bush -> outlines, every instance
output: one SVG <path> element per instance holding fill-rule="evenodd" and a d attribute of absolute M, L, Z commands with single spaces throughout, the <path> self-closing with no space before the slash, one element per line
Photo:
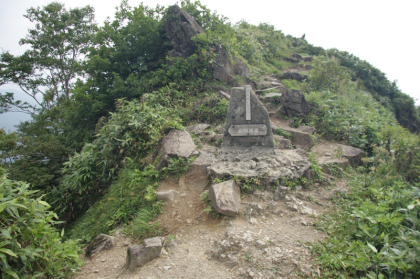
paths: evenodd
<path fill-rule="evenodd" d="M 53 226 L 59 222 L 52 220 L 58 218 L 54 212 L 48 210 L 51 206 L 40 198 L 33 198 L 35 191 L 30 190 L 29 184 L 22 182 L 9 180 L 3 169 L 0 169 L 0 222 L 2 226 L 0 238 L 0 259 L 1 257 L 0 269 L 2 273 L 2 278 L 31 278 L 35 277 L 50 278 L 68 278 L 81 264 L 81 260 L 78 254 L 79 249 L 74 240 L 62 241 L 62 233 L 57 232 Z"/>

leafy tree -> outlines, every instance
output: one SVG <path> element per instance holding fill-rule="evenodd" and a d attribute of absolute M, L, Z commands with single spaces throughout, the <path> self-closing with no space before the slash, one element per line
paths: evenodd
<path fill-rule="evenodd" d="M 9 107 L 14 106 L 24 111 L 34 114 L 40 112 L 44 113 L 56 109 L 51 115 L 53 121 L 62 120 L 62 116 L 58 107 L 65 104 L 70 100 L 73 83 L 77 77 L 83 73 L 83 58 L 92 42 L 92 36 L 96 29 L 96 25 L 93 21 L 93 8 L 89 6 L 66 10 L 63 4 L 54 2 L 42 8 L 31 8 L 27 10 L 26 18 L 35 23 L 35 28 L 29 30 L 29 34 L 20 41 L 20 45 L 29 45 L 30 49 L 20 56 L 15 57 L 7 51 L 0 55 L 0 85 L 8 83 L 17 83 L 22 90 L 36 101 L 37 107 L 15 101 L 11 94 L 3 95 L 1 99 L 3 107 Z"/>

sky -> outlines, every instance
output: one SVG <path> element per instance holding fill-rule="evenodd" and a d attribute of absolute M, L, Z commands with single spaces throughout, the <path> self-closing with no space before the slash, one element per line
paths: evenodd
<path fill-rule="evenodd" d="M 398 80 L 397 84 L 401 91 L 411 96 L 416 100 L 416 104 L 420 106 L 420 84 L 417 80 L 419 74 L 420 56 L 418 52 L 420 41 L 418 30 L 420 26 L 420 17 L 418 13 L 420 6 L 417 0 L 402 0 L 398 1 L 380 0 L 355 0 L 351 1 L 323 0 L 304 0 L 284 1 L 262 0 L 254 1 L 200 0 L 209 9 L 229 18 L 231 22 L 235 23 L 243 19 L 253 24 L 266 23 L 274 25 L 275 29 L 280 30 L 285 34 L 300 37 L 304 34 L 307 41 L 316 46 L 320 46 L 325 49 L 334 48 L 351 53 L 384 72 L 389 80 Z M 26 50 L 25 46 L 19 46 L 19 40 L 27 35 L 27 30 L 32 26 L 28 19 L 23 17 L 29 7 L 45 6 L 53 1 L 49 0 L 0 0 L 0 51 L 9 51 L 15 55 L 20 55 Z M 121 1 L 103 0 L 61 0 L 65 5 L 67 9 L 89 5 L 95 8 L 95 18 L 97 23 L 101 24 L 108 16 L 112 19 L 115 13 L 115 7 L 119 5 Z M 128 0 L 129 6 L 138 6 L 141 2 L 150 7 L 158 5 L 165 6 L 176 4 L 176 0 Z M 0 85 L 0 89 L 19 89 L 14 84 Z M 4 122 L 0 114 L 0 129 Z"/>

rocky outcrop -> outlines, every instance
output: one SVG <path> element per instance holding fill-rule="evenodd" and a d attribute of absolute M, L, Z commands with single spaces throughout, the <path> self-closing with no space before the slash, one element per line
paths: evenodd
<path fill-rule="evenodd" d="M 170 162 L 170 158 L 178 157 L 181 158 L 188 158 L 196 150 L 196 146 L 190 134 L 186 131 L 182 131 L 173 129 L 164 138 L 159 149 L 158 153 L 160 156 L 160 158 L 155 169 L 160 170 L 164 167 L 169 166 Z"/>
<path fill-rule="evenodd" d="M 216 47 L 215 45 L 216 51 L 218 55 L 212 65 L 213 69 L 213 77 L 217 79 L 232 85 L 235 81 L 233 76 L 232 75 L 232 71 L 228 56 L 226 52 L 222 47 L 221 45 L 217 45 Z"/>
<path fill-rule="evenodd" d="M 294 117 L 301 118 L 305 119 L 309 112 L 310 112 L 311 108 L 305 99 L 303 93 L 297 90 L 291 89 L 287 90 L 289 91 L 283 93 L 280 97 L 280 101 L 283 106 L 284 111 L 288 117 Z"/>
<path fill-rule="evenodd" d="M 200 33 L 205 33 L 202 27 L 186 12 L 177 5 L 172 5 L 174 6 L 169 7 L 167 17 L 165 24 L 166 31 L 170 41 L 174 49 L 172 50 L 170 54 L 172 57 L 177 56 L 181 57 L 186 58 L 193 54 L 197 48 L 192 38 Z"/>
<path fill-rule="evenodd" d="M 238 214 L 240 210 L 241 202 L 240 190 L 235 181 L 234 180 L 230 180 L 217 184 L 213 185 L 210 189 L 209 193 L 210 199 L 212 203 L 213 208 L 218 212 L 222 214 L 230 216 L 234 216 Z"/>
<path fill-rule="evenodd" d="M 179 181 L 179 185 L 183 188 L 187 188 L 189 190 L 198 191 L 202 191 L 209 185 L 209 181 L 207 175 L 207 168 L 211 165 L 213 161 L 213 157 L 209 154 L 203 152 L 193 163 L 188 171 L 181 177 Z"/>
<path fill-rule="evenodd" d="M 103 250 L 108 250 L 113 248 L 114 246 L 114 237 L 107 235 L 103 234 L 99 234 L 85 249 L 85 256 L 89 258 Z"/>
<path fill-rule="evenodd" d="M 141 245 L 137 245 L 131 246 L 127 248 L 126 266 L 130 271 L 134 271 L 138 267 L 140 267 L 144 265 L 148 262 L 160 256 L 161 252 L 164 243 L 165 237 L 156 237 L 154 238 L 145 239 Z"/>

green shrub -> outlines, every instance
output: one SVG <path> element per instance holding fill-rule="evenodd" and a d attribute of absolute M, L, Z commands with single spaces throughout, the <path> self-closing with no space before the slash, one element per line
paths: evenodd
<path fill-rule="evenodd" d="M 22 182 L 9 180 L 3 169 L 0 169 L 0 221 L 1 225 L 0 244 L 0 269 L 2 273 L 2 278 L 32 278 L 36 277 L 47 278 L 68 278 L 81 264 L 81 260 L 78 254 L 79 249 L 75 241 L 70 240 L 66 241 L 62 241 L 62 233 L 57 232 L 53 226 L 59 222 L 52 220 L 58 218 L 54 212 L 47 210 L 51 207 L 40 198 L 34 198 L 35 191 L 30 190 L 29 184 Z"/>

